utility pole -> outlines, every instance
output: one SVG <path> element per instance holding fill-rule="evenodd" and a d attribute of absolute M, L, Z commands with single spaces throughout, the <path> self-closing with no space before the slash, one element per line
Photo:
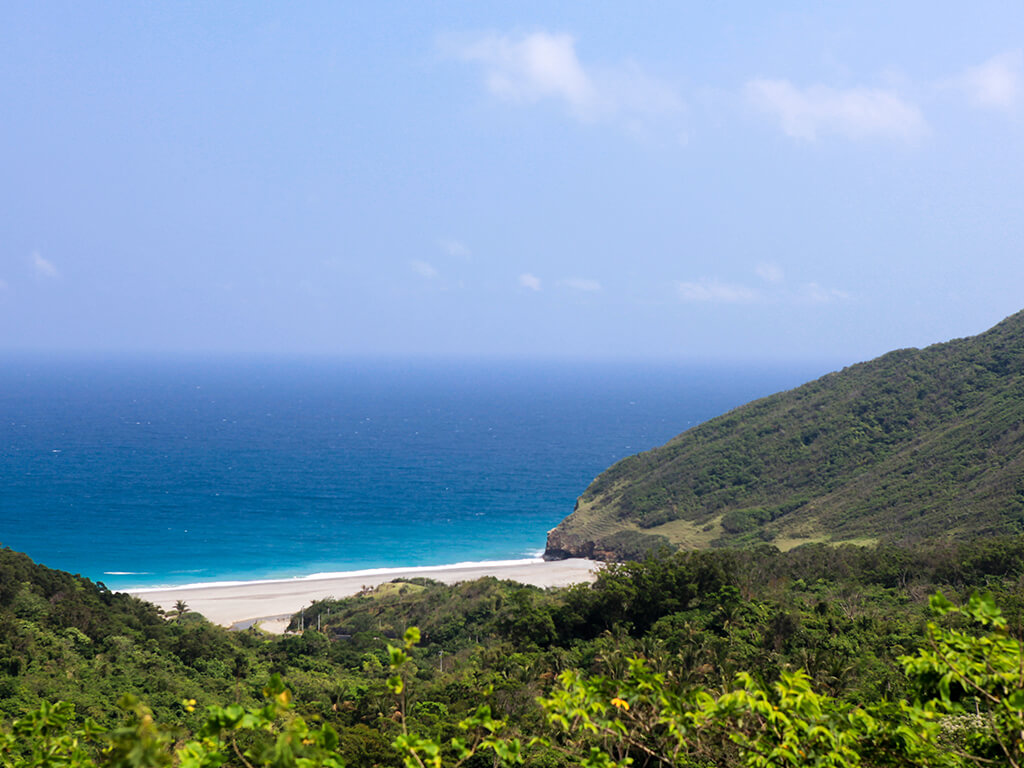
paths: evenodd
<path fill-rule="evenodd" d="M 443 672 L 443 657 L 444 653 L 443 649 L 439 651 L 439 672 Z"/>

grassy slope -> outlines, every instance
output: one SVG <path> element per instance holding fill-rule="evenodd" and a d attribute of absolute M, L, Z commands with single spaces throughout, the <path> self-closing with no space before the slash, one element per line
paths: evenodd
<path fill-rule="evenodd" d="M 798 388 L 758 400 L 687 431 L 660 448 L 624 459 L 599 476 L 580 497 L 576 511 L 549 536 L 549 550 L 629 556 L 657 542 L 693 547 L 772 541 L 784 547 L 807 541 L 912 541 L 930 537 L 958 537 L 1021 531 L 1024 520 L 1024 313 L 1016 314 L 982 335 L 918 349 L 900 350 L 826 376 Z"/>

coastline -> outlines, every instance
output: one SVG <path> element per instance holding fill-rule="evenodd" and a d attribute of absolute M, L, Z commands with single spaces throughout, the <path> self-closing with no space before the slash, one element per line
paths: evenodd
<path fill-rule="evenodd" d="M 424 577 L 450 584 L 491 576 L 541 587 L 559 587 L 593 580 L 600 562 L 579 558 L 550 562 L 538 559 L 459 563 L 449 565 L 367 569 L 347 572 L 322 573 L 288 579 L 202 583 L 170 587 L 128 589 L 124 591 L 169 611 L 179 601 L 184 601 L 191 610 L 222 626 L 244 629 L 257 623 L 269 632 L 283 632 L 291 615 L 315 600 L 353 596 L 366 587 L 373 587 L 396 579 Z"/>

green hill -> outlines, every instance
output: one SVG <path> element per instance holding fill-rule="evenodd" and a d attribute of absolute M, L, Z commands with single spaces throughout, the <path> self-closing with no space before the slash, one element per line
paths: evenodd
<path fill-rule="evenodd" d="M 797 388 L 750 403 L 687 431 L 661 447 L 622 460 L 597 477 L 578 500 L 575 511 L 548 535 L 547 556 L 631 557 L 661 545 L 689 548 L 771 542 L 784 549 L 809 541 L 910 543 L 927 538 L 953 539 L 1024 531 L 1024 315 L 1021 311 L 980 335 L 918 349 L 903 349 L 831 374 Z"/>

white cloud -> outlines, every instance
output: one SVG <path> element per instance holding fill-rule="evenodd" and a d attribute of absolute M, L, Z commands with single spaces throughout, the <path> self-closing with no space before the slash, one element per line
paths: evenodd
<path fill-rule="evenodd" d="M 524 273 L 519 276 L 518 281 L 519 285 L 534 291 L 541 291 L 541 279 L 530 273 Z"/>
<path fill-rule="evenodd" d="M 772 263 L 762 263 L 756 266 L 755 273 L 766 282 L 771 283 L 781 283 L 784 279 L 784 274 L 782 269 L 778 264 Z"/>
<path fill-rule="evenodd" d="M 508 100 L 520 102 L 532 102 L 547 97 L 562 99 L 579 115 L 584 115 L 593 110 L 598 99 L 596 89 L 576 56 L 574 39 L 568 35 L 556 35 L 538 32 L 516 40 L 499 36 L 487 36 L 469 45 L 461 51 L 463 58 L 484 63 L 487 88 L 493 93 Z"/>
<path fill-rule="evenodd" d="M 725 282 L 714 278 L 703 278 L 697 281 L 684 281 L 676 284 L 679 298 L 685 302 L 693 303 L 744 304 L 749 303 L 790 305 L 809 304 L 822 304 L 850 300 L 850 293 L 825 287 L 815 282 L 807 282 L 791 288 L 785 286 L 781 268 L 773 264 L 758 265 L 757 272 L 768 285 L 759 290 L 742 284 Z"/>
<path fill-rule="evenodd" d="M 450 256 L 466 259 L 470 259 L 472 255 L 471 250 L 463 242 L 453 239 L 443 239 L 438 242 L 439 247 Z"/>
<path fill-rule="evenodd" d="M 749 288 L 742 285 L 722 282 L 715 279 L 702 279 L 696 282 L 680 282 L 677 287 L 680 298 L 685 301 L 690 302 L 721 303 L 743 303 L 750 302 L 756 299 L 756 293 Z"/>
<path fill-rule="evenodd" d="M 927 133 L 927 123 L 917 106 L 904 100 L 893 91 L 858 87 L 847 89 L 836 89 L 823 86 L 812 86 L 801 89 L 784 79 L 755 79 L 748 82 L 744 88 L 747 99 L 757 107 L 775 116 L 786 134 L 796 139 L 815 140 L 821 134 L 835 134 L 852 139 L 882 138 L 887 139 L 913 140 Z"/>
<path fill-rule="evenodd" d="M 601 284 L 596 280 L 584 278 L 569 278 L 564 280 L 560 281 L 560 285 L 570 288 L 570 289 L 582 292 L 596 292 L 602 289 Z"/>
<path fill-rule="evenodd" d="M 428 279 L 432 279 L 438 276 L 438 271 L 430 264 L 421 260 L 414 260 L 409 262 L 410 266 L 415 273 L 424 278 Z"/>
<path fill-rule="evenodd" d="M 50 279 L 57 278 L 61 275 L 55 264 L 44 258 L 37 251 L 32 253 L 31 259 L 33 270 L 37 276 Z"/>
<path fill-rule="evenodd" d="M 969 68 L 960 76 L 951 81 L 950 85 L 964 92 L 975 105 L 988 108 L 1009 109 L 1015 106 L 1020 95 L 1022 72 L 1024 68 L 1024 54 L 1020 49 L 994 56 L 978 66 Z"/>
<path fill-rule="evenodd" d="M 562 102 L 577 119 L 588 121 L 604 118 L 617 117 L 623 119 L 627 126 L 635 126 L 642 115 L 676 112 L 682 108 L 681 100 L 673 88 L 644 74 L 638 66 L 630 62 L 613 68 L 585 67 L 577 55 L 574 38 L 566 34 L 554 34 L 542 31 L 520 37 L 488 35 L 458 49 L 458 57 L 482 64 L 487 89 L 498 97 L 514 103 L 533 103 L 546 99 Z"/>
<path fill-rule="evenodd" d="M 807 302 L 820 304 L 840 300 L 846 300 L 850 298 L 849 293 L 835 289 L 828 289 L 821 286 L 818 283 L 812 282 L 803 285 L 800 289 L 799 298 Z"/>

